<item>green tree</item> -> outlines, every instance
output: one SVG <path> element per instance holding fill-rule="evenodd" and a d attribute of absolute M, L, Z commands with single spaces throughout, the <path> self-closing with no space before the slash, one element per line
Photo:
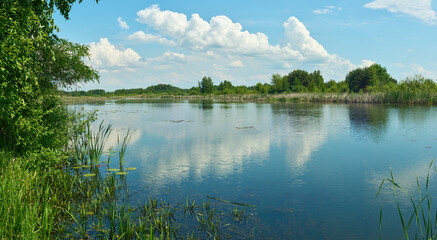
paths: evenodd
<path fill-rule="evenodd" d="M 376 91 L 381 91 L 385 88 L 383 86 L 394 85 L 398 82 L 388 74 L 386 68 L 385 68 L 378 64 L 374 64 L 370 66 L 365 68 L 358 68 L 349 72 L 346 77 L 345 81 L 348 85 L 349 89 L 354 92 L 365 91 L 369 92 Z"/>
<path fill-rule="evenodd" d="M 295 92 L 302 92 L 307 91 L 306 87 L 308 86 L 309 80 L 309 74 L 307 71 L 298 69 L 289 73 L 287 77 L 288 79 L 289 85 L 291 90 Z"/>
<path fill-rule="evenodd" d="M 204 76 L 202 79 L 202 81 L 198 83 L 200 90 L 201 93 L 204 94 L 211 94 L 213 91 L 214 87 L 213 82 L 211 78 L 212 77 L 208 77 Z"/>
<path fill-rule="evenodd" d="M 286 76 L 283 77 L 278 74 L 276 74 L 272 75 L 271 83 L 272 85 L 272 91 L 277 93 L 281 93 L 289 90 L 289 84 Z"/>
<path fill-rule="evenodd" d="M 365 90 L 370 84 L 370 77 L 366 70 L 362 68 L 357 68 L 357 69 L 350 71 L 346 76 L 345 82 L 346 82 L 350 91 L 354 92 L 358 92 L 361 90 Z"/>
<path fill-rule="evenodd" d="M 262 94 L 266 94 L 270 92 L 269 91 L 270 85 L 267 83 L 263 84 L 261 83 L 257 83 L 255 87 L 255 91 Z"/>
<path fill-rule="evenodd" d="M 45 1 L 5 0 L 0 2 L 0 136 L 1 144 L 20 151 L 24 151 L 44 147 L 44 141 L 50 133 L 52 127 L 67 125 L 55 123 L 56 119 L 50 116 L 65 113 L 58 100 L 55 96 L 59 87 L 67 87 L 80 82 L 94 81 L 98 79 L 97 71 L 86 65 L 82 59 L 89 54 L 87 47 L 58 38 L 54 32 L 58 30 L 52 17 L 56 8 L 64 18 L 68 19 L 70 10 L 75 0 L 51 0 Z"/>
<path fill-rule="evenodd" d="M 308 80 L 304 82 L 308 84 L 307 85 L 303 85 L 311 92 L 320 92 L 320 91 L 324 92 L 325 90 L 324 80 L 319 70 L 316 70 L 308 75 L 307 79 Z"/>
<path fill-rule="evenodd" d="M 233 92 L 234 88 L 234 87 L 230 81 L 225 80 L 219 84 L 218 89 L 218 90 L 224 94 L 229 94 Z"/>

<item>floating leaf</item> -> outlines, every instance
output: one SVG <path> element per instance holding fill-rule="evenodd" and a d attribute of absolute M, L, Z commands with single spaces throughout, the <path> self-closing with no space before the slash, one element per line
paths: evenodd
<path fill-rule="evenodd" d="M 130 167 L 126 168 L 126 170 L 136 170 L 138 168 L 134 167 Z"/>
<path fill-rule="evenodd" d="M 179 123 L 185 121 L 183 120 L 169 120 L 173 123 Z"/>
<path fill-rule="evenodd" d="M 120 163 L 127 163 L 127 161 L 120 161 Z"/>
<path fill-rule="evenodd" d="M 127 172 L 116 172 L 117 175 L 126 175 L 130 173 Z"/>
<path fill-rule="evenodd" d="M 121 170 L 119 169 L 108 169 L 108 171 L 111 171 L 116 172 Z"/>
<path fill-rule="evenodd" d="M 253 126 L 245 126 L 241 127 L 234 127 L 237 129 L 251 129 L 255 127 Z"/>
<path fill-rule="evenodd" d="M 84 177 L 91 177 L 97 175 L 94 173 L 87 173 L 89 174 L 84 174 Z"/>
<path fill-rule="evenodd" d="M 80 167 L 85 168 L 90 168 L 92 166 L 90 165 L 83 165 Z"/>
<path fill-rule="evenodd" d="M 75 166 L 71 168 L 75 169 L 79 169 L 83 167 L 81 166 Z"/>
<path fill-rule="evenodd" d="M 91 211 L 86 212 L 87 215 L 93 215 L 95 214 Z"/>

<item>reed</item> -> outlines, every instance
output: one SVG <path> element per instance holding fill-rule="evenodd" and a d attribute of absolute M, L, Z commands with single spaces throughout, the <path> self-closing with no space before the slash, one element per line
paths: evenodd
<path fill-rule="evenodd" d="M 401 223 L 403 232 L 403 238 L 408 239 L 412 238 L 417 239 L 437 239 L 437 210 L 432 205 L 432 195 L 430 192 L 430 182 L 431 174 L 437 172 L 437 168 L 433 159 L 429 165 L 424 184 L 420 182 L 418 177 L 416 177 L 417 195 L 412 195 L 400 186 L 395 180 L 393 173 L 390 168 L 390 177 L 383 179 L 377 193 L 376 197 L 380 196 L 381 190 L 386 183 L 390 184 L 392 188 L 397 209 Z M 410 210 L 406 209 L 402 209 L 398 198 L 400 193 L 405 194 L 408 198 L 410 202 Z M 382 228 L 383 210 L 383 206 L 381 205 L 379 224 L 380 234 Z"/>
<path fill-rule="evenodd" d="M 81 136 L 76 137 L 69 149 L 70 153 L 68 160 L 62 162 L 64 168 L 54 169 L 29 169 L 25 167 L 27 159 L 14 157 L 12 153 L 0 150 L 0 215 L 0 239 L 158 239 L 175 239 L 179 238 L 188 239 L 220 239 L 223 235 L 233 236 L 235 229 L 234 225 L 235 221 L 244 221 L 244 210 L 231 210 L 222 206 L 228 204 L 232 205 L 251 206 L 213 198 L 222 205 L 213 205 L 209 202 L 198 204 L 193 200 L 186 199 L 185 203 L 180 203 L 173 205 L 160 200 L 152 199 L 146 200 L 144 204 L 134 206 L 129 205 L 128 198 L 127 175 L 117 175 L 118 171 L 111 171 L 113 166 L 109 160 L 113 152 L 110 147 L 106 168 L 102 168 L 98 162 L 104 150 L 105 142 L 111 130 L 110 125 L 106 127 L 101 123 L 94 134 L 89 124 Z M 128 131 L 123 141 L 119 141 L 120 149 L 118 156 L 121 167 L 132 132 Z M 137 169 L 132 167 L 125 170 L 134 171 Z M 82 151 L 77 154 L 73 151 Z"/>
<path fill-rule="evenodd" d="M 105 127 L 102 120 L 96 132 L 92 132 L 90 124 L 88 124 L 86 133 L 88 146 L 87 147 L 87 152 L 90 160 L 93 165 L 97 165 L 100 160 L 100 158 L 104 151 L 105 144 L 112 130 L 112 126 L 113 125 L 109 124 Z"/>

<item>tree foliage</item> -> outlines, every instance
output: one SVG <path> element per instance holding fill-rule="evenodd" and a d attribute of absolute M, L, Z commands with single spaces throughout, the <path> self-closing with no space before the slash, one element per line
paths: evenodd
<path fill-rule="evenodd" d="M 370 92 L 378 91 L 382 90 L 386 86 L 391 84 L 395 84 L 398 82 L 390 76 L 387 72 L 386 68 L 385 68 L 378 64 L 374 64 L 370 66 L 363 68 L 358 68 L 349 72 L 346 77 L 345 81 L 348 85 L 350 91 L 355 92 L 363 91 Z"/>
<path fill-rule="evenodd" d="M 57 37 L 55 33 L 58 29 L 54 23 L 52 16 L 56 8 L 67 19 L 74 0 L 29 1 L 25 0 L 5 0 L 0 2 L 0 127 L 1 143 L 21 151 L 42 147 L 49 133 L 51 128 L 58 126 L 50 115 L 60 114 L 63 110 L 59 107 L 60 102 L 53 95 L 55 90 L 59 87 L 66 87 L 81 82 L 93 81 L 98 79 L 98 73 L 83 62 L 83 58 L 88 56 L 88 48 Z"/>
<path fill-rule="evenodd" d="M 208 77 L 204 76 L 200 82 L 198 83 L 200 90 L 201 93 L 204 94 L 209 94 L 213 92 L 214 88 L 213 82 L 211 78 L 212 77 Z"/>

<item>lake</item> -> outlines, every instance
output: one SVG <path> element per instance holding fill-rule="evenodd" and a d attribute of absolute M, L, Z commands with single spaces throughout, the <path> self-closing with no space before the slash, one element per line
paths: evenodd
<path fill-rule="evenodd" d="M 382 239 L 401 239 L 402 228 L 392 188 L 388 185 L 382 188 L 380 197 L 375 198 L 384 177 L 389 177 L 391 168 L 396 181 L 414 197 L 418 197 L 416 176 L 424 183 L 429 164 L 437 154 L 437 108 L 428 106 L 408 106 L 404 107 L 360 104 L 303 104 L 281 103 L 267 104 L 190 100 L 173 101 L 132 99 L 107 101 L 103 103 L 70 105 L 70 108 L 83 108 L 87 111 L 99 110 L 97 124 L 102 120 L 113 125 L 113 132 L 106 146 L 117 145 L 117 133 L 123 136 L 127 129 L 134 130 L 125 158 L 129 165 L 138 168 L 127 179 L 130 203 L 135 204 L 152 197 L 173 203 L 184 201 L 187 197 L 198 202 L 207 201 L 216 202 L 206 196 L 257 206 L 246 208 L 247 217 L 256 228 L 258 239 L 377 239 L 379 235 L 379 222 L 381 203 L 383 205 Z M 405 214 L 411 210 L 410 200 L 404 195 L 398 195 L 398 201 Z M 431 176 L 430 192 L 435 194 L 437 183 Z"/>

